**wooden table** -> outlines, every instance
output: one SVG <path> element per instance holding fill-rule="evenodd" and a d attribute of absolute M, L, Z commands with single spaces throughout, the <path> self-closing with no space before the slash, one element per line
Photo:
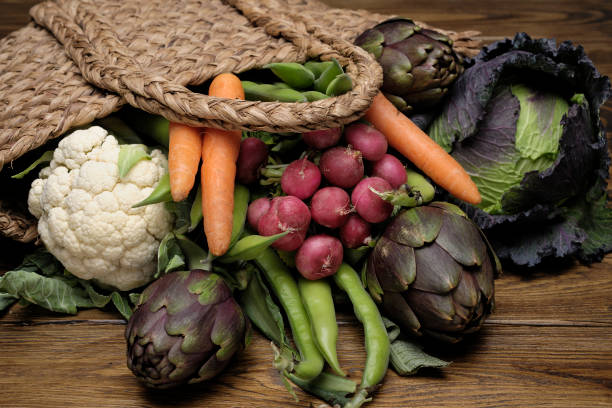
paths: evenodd
<path fill-rule="evenodd" d="M 536 269 L 529 276 L 508 269 L 496 285 L 497 310 L 485 324 L 479 336 L 468 342 L 441 352 L 441 357 L 454 361 L 449 367 L 436 371 L 424 371 L 412 378 L 401 378 L 391 371 L 370 407 L 612 407 L 612 254 L 600 263 L 587 267 L 570 261 Z M 117 313 L 94 310 L 82 312 L 75 316 L 62 316 L 34 308 L 14 307 L 0 318 L 0 407 L 301 407 L 320 404 L 319 400 L 298 391 L 299 402 L 294 401 L 285 391 L 271 363 L 272 353 L 267 341 L 256 332 L 250 346 L 227 371 L 211 383 L 167 392 L 153 392 L 141 386 L 125 366 L 124 321 Z M 488 42 L 523 31 L 535 37 L 551 37 L 582 44 L 603 75 L 612 75 L 612 3 L 605 1 L 534 0 L 497 1 L 475 0 L 462 1 L 444 0 L 391 0 L 371 2 L 364 0 L 326 0 L 331 6 L 363 8 L 385 13 L 403 15 L 451 30 L 475 29 L 482 32 L 481 38 Z M 348 312 L 339 315 L 341 338 L 339 345 L 340 362 L 352 378 L 358 379 L 364 360 L 363 338 L 356 320 Z M 0 34 L 4 35 L 28 22 L 27 11 L 34 1 L 8 0 L 0 2 Z M 612 105 L 610 101 L 601 112 L 612 131 Z"/>

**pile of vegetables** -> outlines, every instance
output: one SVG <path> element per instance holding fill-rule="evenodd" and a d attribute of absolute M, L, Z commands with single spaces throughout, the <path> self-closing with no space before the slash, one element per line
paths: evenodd
<path fill-rule="evenodd" d="M 350 408 L 369 402 L 391 366 L 399 375 L 410 375 L 421 367 L 444 367 L 447 363 L 424 353 L 417 340 L 421 337 L 451 344 L 478 330 L 494 308 L 494 280 L 503 269 L 497 254 L 532 266 L 546 256 L 577 254 L 590 261 L 612 249 L 611 219 L 603 189 L 609 160 L 597 110 L 609 93 L 609 81 L 600 77 L 581 51 L 564 44 L 558 51 L 547 41 L 534 41 L 523 35 L 485 49 L 465 70 L 447 37 L 419 27 L 409 20 L 395 19 L 368 30 L 356 41 L 375 55 L 384 67 L 385 85 L 361 120 L 339 128 L 296 133 L 241 132 L 188 126 L 128 108 L 68 135 L 15 178 L 31 181 L 27 205 L 37 219 L 42 247 L 26 257 L 22 265 L 0 277 L 0 311 L 18 301 L 72 314 L 80 308 L 114 305 L 128 321 L 125 333 L 129 369 L 148 387 L 163 388 L 209 380 L 218 374 L 248 344 L 252 326 L 272 341 L 271 358 L 289 392 L 296 386 L 334 405 Z M 223 73 L 212 80 L 205 92 L 216 97 L 285 102 L 305 102 L 339 95 L 351 89 L 353 83 L 337 60 L 274 64 L 239 75 Z M 335 345 L 342 336 L 335 318 L 339 298 L 350 304 L 364 331 L 366 360 L 360 380 L 348 378 L 339 361 Z M 524 84 L 528 70 L 538 71 L 537 79 L 562 79 L 565 97 L 536 88 L 544 82 Z M 572 231 L 566 248 L 541 247 L 551 232 L 562 234 Z M 415 112 L 434 118 L 427 134 L 404 114 Z M 535 242 L 508 249 L 508 241 L 534 237 Z M 519 228 L 526 235 L 512 236 L 500 228 Z M 534 220 L 545 223 L 548 229 L 530 231 Z M 498 121 L 506 132 L 490 132 Z M 36 176 L 33 169 L 48 163 Z"/>

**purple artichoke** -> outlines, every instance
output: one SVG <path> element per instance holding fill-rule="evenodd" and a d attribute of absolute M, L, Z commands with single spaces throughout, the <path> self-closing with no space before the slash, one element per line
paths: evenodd
<path fill-rule="evenodd" d="M 127 364 L 134 374 L 149 387 L 166 388 L 186 383 L 195 383 L 211 379 L 223 370 L 234 355 L 244 347 L 247 322 L 242 310 L 232 296 L 232 292 L 220 276 L 203 270 L 192 270 L 171 273 L 153 282 L 141 295 L 138 306 L 129 320 L 125 333 L 127 344 Z"/>
<path fill-rule="evenodd" d="M 449 203 L 436 202 L 429 205 L 412 208 L 399 213 L 387 227 L 368 259 L 366 272 L 368 289 L 383 310 L 383 314 L 407 332 L 419 336 L 424 334 L 446 342 L 458 342 L 465 334 L 477 331 L 492 310 L 494 302 L 494 277 L 501 272 L 501 266 L 495 254 L 478 228 L 459 208 Z"/>
<path fill-rule="evenodd" d="M 462 58 L 453 51 L 451 39 L 436 31 L 421 28 L 411 20 L 398 18 L 385 21 L 364 32 L 355 40 L 355 44 L 363 48 L 374 55 L 383 68 L 383 84 L 381 89 L 390 101 L 400 110 L 406 113 L 416 110 L 427 109 L 437 104 L 447 92 L 449 87 L 464 70 Z"/>

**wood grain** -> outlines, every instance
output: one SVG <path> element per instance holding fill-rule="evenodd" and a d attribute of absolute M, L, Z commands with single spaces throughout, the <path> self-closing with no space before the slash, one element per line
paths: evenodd
<path fill-rule="evenodd" d="M 496 284 L 496 310 L 479 333 L 461 344 L 443 349 L 428 347 L 429 352 L 454 362 L 443 370 L 426 370 L 411 378 L 401 378 L 390 371 L 370 407 L 611 407 L 612 401 L 612 254 L 602 262 L 587 267 L 571 261 L 544 265 L 532 271 L 508 268 Z M 15 306 L 0 317 L 0 406 L 13 408 L 56 407 L 290 407 L 319 406 L 320 401 L 299 391 L 297 403 L 287 394 L 271 364 L 272 353 L 267 341 L 256 331 L 250 345 L 227 371 L 211 383 L 163 392 L 156 392 L 143 388 L 125 366 L 125 322 L 117 313 L 105 310 L 86 310 L 73 317 L 56 314 L 35 307 L 25 308 Z M 484 41 L 493 41 L 523 30 L 535 37 L 549 37 L 581 43 L 602 74 L 612 75 L 612 54 L 608 51 L 612 38 L 612 3 L 607 1 L 543 1 L 425 0 L 381 0 L 374 2 L 363 0 L 324 0 L 328 4 L 339 7 L 363 8 L 378 12 L 406 16 L 444 28 L 459 31 L 469 29 L 479 30 Z M 359 379 L 365 356 L 361 329 L 349 309 L 339 313 L 340 331 L 339 354 L 341 364 L 353 379 Z M 30 21 L 27 12 L 34 1 L 0 1 L 0 37 Z M 0 242 L 0 266 L 14 262 L 13 247 Z M 601 111 L 609 132 L 612 126 L 612 105 L 609 101 Z"/>

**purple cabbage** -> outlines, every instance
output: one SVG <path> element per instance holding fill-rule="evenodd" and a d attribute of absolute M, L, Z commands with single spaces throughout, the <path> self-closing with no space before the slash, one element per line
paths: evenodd
<path fill-rule="evenodd" d="M 484 196 L 496 188 L 498 182 L 509 177 L 505 167 L 517 161 L 517 123 L 520 110 L 526 108 L 510 90 L 512 86 L 525 85 L 533 92 L 526 99 L 539 116 L 534 119 L 534 127 L 548 128 L 552 109 L 545 96 L 553 94 L 564 101 L 566 108 L 560 121 L 558 149 L 551 157 L 550 165 L 545 168 L 525 170 L 516 184 L 507 186 L 500 194 L 497 207 L 477 207 L 464 203 L 459 203 L 464 210 L 485 232 L 499 257 L 519 265 L 533 266 L 546 259 L 575 256 L 585 263 L 600 261 L 612 248 L 612 210 L 607 207 L 608 198 L 606 192 L 609 158 L 605 133 L 598 111 L 610 94 L 610 80 L 599 73 L 580 45 L 576 47 L 569 42 L 562 42 L 558 48 L 552 39 L 533 39 L 523 32 L 513 38 L 501 41 L 484 48 L 450 90 L 449 96 L 428 129 L 428 133 L 464 166 L 476 182 Z"/>

